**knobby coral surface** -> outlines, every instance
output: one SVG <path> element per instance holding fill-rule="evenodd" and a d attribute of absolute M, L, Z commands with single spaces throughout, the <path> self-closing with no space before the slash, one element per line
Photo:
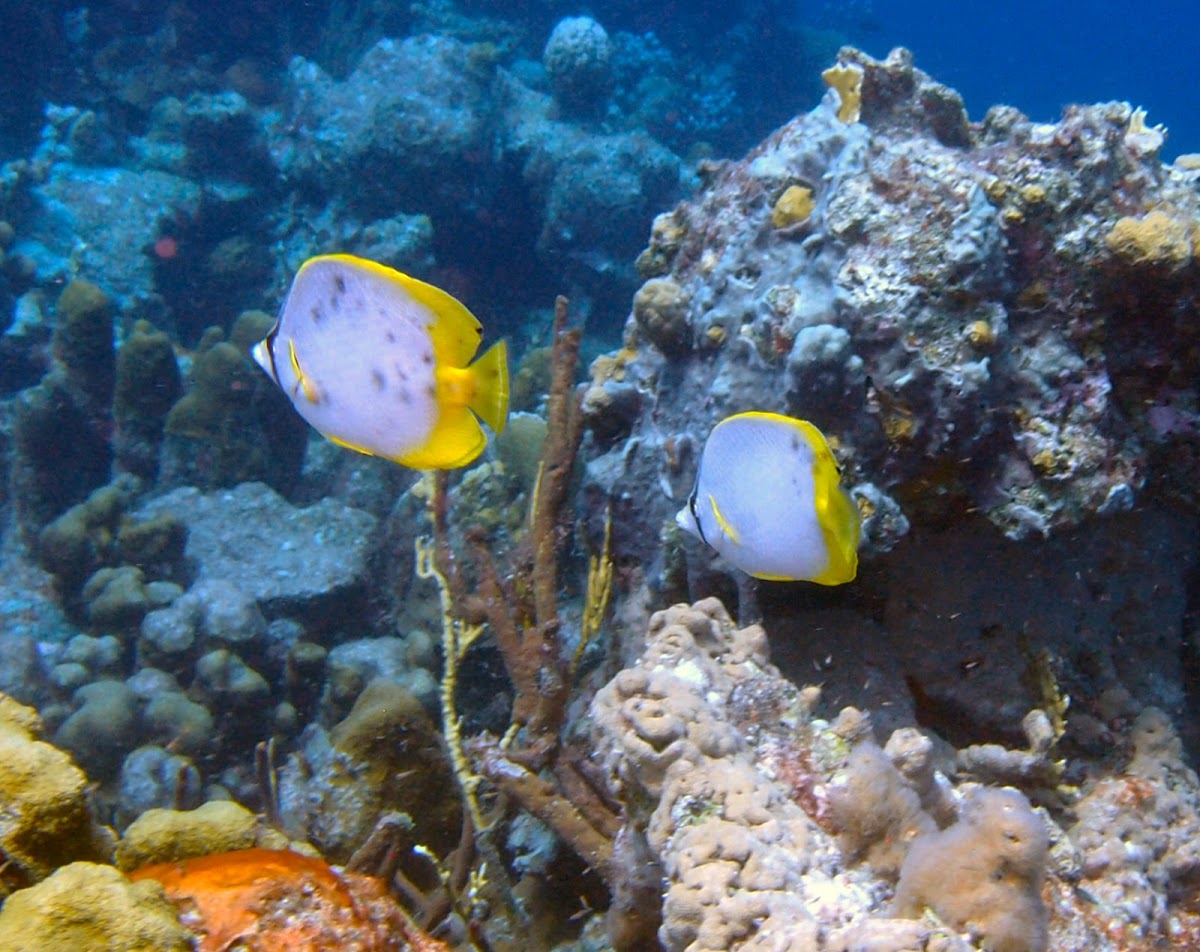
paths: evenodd
<path fill-rule="evenodd" d="M 671 952 L 725 950 L 971 949 L 1019 950 L 1147 949 L 1196 927 L 1190 910 L 1193 861 L 1187 832 L 1196 821 L 1197 777 L 1179 762 L 1179 742 L 1162 713 L 1147 709 L 1130 731 L 1135 753 L 1127 767 L 1094 768 L 1082 790 L 1054 786 L 1043 772 L 1025 789 L 985 786 L 955 773 L 955 758 L 913 727 L 897 730 L 883 749 L 876 744 L 869 716 L 847 707 L 831 722 L 815 716 L 820 690 L 793 686 L 769 663 L 766 636 L 761 627 L 738 628 L 715 598 L 654 614 L 641 657 L 597 693 L 591 708 L 595 745 L 611 790 L 624 803 L 624 825 L 618 838 L 638 841 L 665 884 L 664 894 L 642 894 L 643 908 L 622 913 L 652 919 L 661 902 L 658 942 Z M 1129 830 L 1142 828 L 1149 808 L 1156 817 L 1130 853 Z"/>

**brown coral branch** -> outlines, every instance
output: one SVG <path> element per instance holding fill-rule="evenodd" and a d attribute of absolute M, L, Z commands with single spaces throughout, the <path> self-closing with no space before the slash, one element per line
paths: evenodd
<path fill-rule="evenodd" d="M 492 783 L 553 830 L 590 867 L 596 870 L 603 880 L 609 881 L 612 874 L 612 840 L 592 825 L 584 814 L 573 802 L 562 795 L 553 784 L 506 756 L 495 742 L 479 746 L 477 753 L 480 772 Z"/>
<path fill-rule="evenodd" d="M 585 774 L 580 771 L 579 764 L 574 757 L 564 756 L 556 758 L 552 771 L 564 795 L 598 832 L 610 839 L 615 837 L 621 826 L 622 820 L 618 813 L 608 805 L 591 784 Z"/>
<path fill-rule="evenodd" d="M 570 490 L 570 480 L 582 434 L 580 399 L 574 381 L 581 339 L 580 328 L 567 328 L 568 300 L 560 295 L 555 302 L 551 382 L 547 404 L 547 430 L 532 529 L 534 552 L 533 581 L 535 616 L 538 625 L 544 627 L 557 620 L 557 571 L 559 550 L 567 532 L 560 517 Z"/>
<path fill-rule="evenodd" d="M 563 515 L 570 488 L 570 479 L 582 434 L 582 417 L 574 381 L 581 336 L 578 328 L 567 328 L 568 302 L 561 296 L 556 300 L 551 382 L 547 405 L 547 436 L 543 450 L 529 533 L 512 557 L 511 583 L 500 578 L 483 532 L 473 530 L 466 534 L 477 579 L 477 594 L 515 690 L 511 723 L 526 730 L 526 759 L 544 760 L 557 744 L 558 733 L 564 721 L 569 692 L 568 659 L 564 658 L 559 634 L 561 625 L 557 610 L 558 558 L 569 528 Z M 452 557 L 439 546 L 439 562 L 448 563 Z M 446 532 L 435 527 L 435 535 L 442 539 Z"/>

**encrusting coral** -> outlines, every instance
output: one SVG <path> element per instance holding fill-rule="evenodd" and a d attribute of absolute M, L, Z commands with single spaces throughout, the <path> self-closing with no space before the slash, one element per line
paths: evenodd
<path fill-rule="evenodd" d="M 286 949 L 290 952 L 323 952 L 330 949 L 355 949 L 364 952 L 399 952 L 403 949 L 437 949 L 446 947 L 420 934 L 376 880 L 358 874 L 336 871 L 320 859 L 287 850 L 250 849 L 214 854 L 177 863 L 143 867 L 130 875 L 136 886 L 157 882 L 180 911 L 181 920 L 200 935 L 196 952 L 221 952 L 233 948 L 258 949 Z"/>
<path fill-rule="evenodd" d="M 1038 801 L 1058 805 L 1052 815 L 1012 787 L 989 787 L 939 770 L 954 770 L 955 756 L 912 727 L 896 730 L 882 749 L 875 742 L 869 716 L 848 707 L 830 722 L 815 715 L 821 691 L 789 684 L 768 661 L 766 636 L 760 626 L 737 628 L 717 600 L 688 605 L 678 605 L 652 616 L 642 656 L 597 693 L 591 705 L 593 740 L 609 789 L 624 805 L 618 852 L 665 882 L 665 892 L 647 888 L 624 897 L 609 934 L 617 949 L 642 949 L 656 938 L 667 952 L 768 949 L 792 952 L 846 952 L 855 948 L 1014 952 L 1152 949 L 1162 936 L 1199 934 L 1195 918 L 1183 907 L 1145 906 L 1170 880 L 1185 903 L 1198 867 L 1193 844 L 1200 815 L 1200 781 L 1181 764 L 1179 742 L 1161 711 L 1143 712 L 1131 731 L 1136 752 L 1125 773 L 1090 784 L 1072 807 L 1055 771 L 1012 772 Z M 1150 809 L 1155 830 L 1134 843 L 1130 832 L 1142 829 Z M 1077 815 L 1068 836 L 1058 824 Z"/>
<path fill-rule="evenodd" d="M 268 827 L 248 809 L 232 801 L 213 800 L 193 810 L 151 809 L 139 816 L 124 832 L 116 848 L 115 859 L 117 867 L 126 872 L 151 864 L 175 862 L 216 853 L 254 848 L 283 849 L 289 845 L 286 835 Z"/>
<path fill-rule="evenodd" d="M 55 868 L 74 861 L 107 861 L 113 846 L 112 832 L 101 826 L 92 811 L 87 778 L 66 753 L 39 739 L 43 725 L 35 711 L 0 693 L 0 858 L 0 884 L 6 891 L 30 885 L 47 877 Z"/>
<path fill-rule="evenodd" d="M 0 952 L 80 952 L 84 950 L 105 950 L 109 952 L 190 952 L 195 949 L 192 932 L 182 924 L 160 885 L 152 881 L 132 883 L 110 866 L 77 861 L 61 868 L 41 883 L 13 894 L 0 910 Z"/>
<path fill-rule="evenodd" d="M 927 906 L 955 928 L 968 933 L 990 952 L 1044 952 L 1048 947 L 1046 912 L 1040 893 L 1050 843 L 1045 825 L 1022 794 L 1011 788 L 990 789 L 982 788 L 969 792 L 956 823 L 946 829 L 925 834 L 913 842 L 901 868 L 894 904 L 897 915 L 917 918 Z"/>
<path fill-rule="evenodd" d="M 1200 225 L 1174 216 L 1156 208 L 1141 218 L 1125 216 L 1117 220 L 1105 237 L 1105 244 L 1111 252 L 1134 268 L 1158 270 L 1168 274 L 1178 272 L 1191 262 L 1196 241 L 1200 236 Z"/>

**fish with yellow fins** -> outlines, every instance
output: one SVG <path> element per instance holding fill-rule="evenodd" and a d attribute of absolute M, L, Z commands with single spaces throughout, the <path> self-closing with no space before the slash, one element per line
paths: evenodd
<path fill-rule="evenodd" d="M 503 430 L 508 414 L 509 388 L 506 344 L 500 340 L 472 364 L 481 340 L 482 326 L 464 305 L 444 291 L 381 264 L 342 253 L 311 258 L 299 268 L 274 328 L 252 351 L 253 358 L 281 388 L 303 418 L 328 439 L 341 446 L 418 469 L 451 469 L 473 461 L 487 445 L 480 419 L 497 434 Z"/>
<path fill-rule="evenodd" d="M 840 484 L 840 473 L 824 435 L 810 422 L 770 412 L 746 412 L 727 417 L 714 427 L 702 451 L 694 488 L 685 507 L 676 516 L 677 525 L 703 540 L 736 567 L 756 578 L 777 581 L 807 580 L 825 585 L 839 585 L 855 579 L 861 519 L 856 505 Z"/>

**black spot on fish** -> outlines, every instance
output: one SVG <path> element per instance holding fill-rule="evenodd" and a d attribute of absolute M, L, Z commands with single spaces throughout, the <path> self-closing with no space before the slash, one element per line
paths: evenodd
<path fill-rule="evenodd" d="M 323 318 L 323 313 L 320 307 L 315 304 L 310 311 L 313 322 L 318 324 Z"/>
<path fill-rule="evenodd" d="M 338 294 L 344 294 L 346 290 L 346 283 L 343 275 L 337 274 L 334 278 L 334 284 Z"/>
<path fill-rule="evenodd" d="M 387 331 L 385 337 L 388 343 L 396 343 L 396 337 L 393 331 Z"/>
<path fill-rule="evenodd" d="M 435 399 L 437 394 L 435 385 L 431 385 L 427 386 L 426 391 L 427 396 L 431 398 L 431 399 Z"/>
<path fill-rule="evenodd" d="M 382 391 L 386 388 L 386 381 L 383 373 L 378 370 L 373 368 L 371 371 L 371 379 L 377 391 Z"/>
<path fill-rule="evenodd" d="M 399 401 L 407 405 L 412 403 L 412 393 L 406 388 L 402 388 L 399 392 Z"/>
<path fill-rule="evenodd" d="M 426 351 L 422 355 L 422 362 L 426 365 L 433 365 L 433 356 L 431 352 Z"/>
<path fill-rule="evenodd" d="M 335 312 L 340 311 L 340 307 L 341 297 L 337 294 L 330 295 L 330 305 Z"/>
<path fill-rule="evenodd" d="M 799 438 L 794 435 L 791 438 L 791 446 L 792 450 L 797 452 L 801 449 L 801 444 Z"/>

